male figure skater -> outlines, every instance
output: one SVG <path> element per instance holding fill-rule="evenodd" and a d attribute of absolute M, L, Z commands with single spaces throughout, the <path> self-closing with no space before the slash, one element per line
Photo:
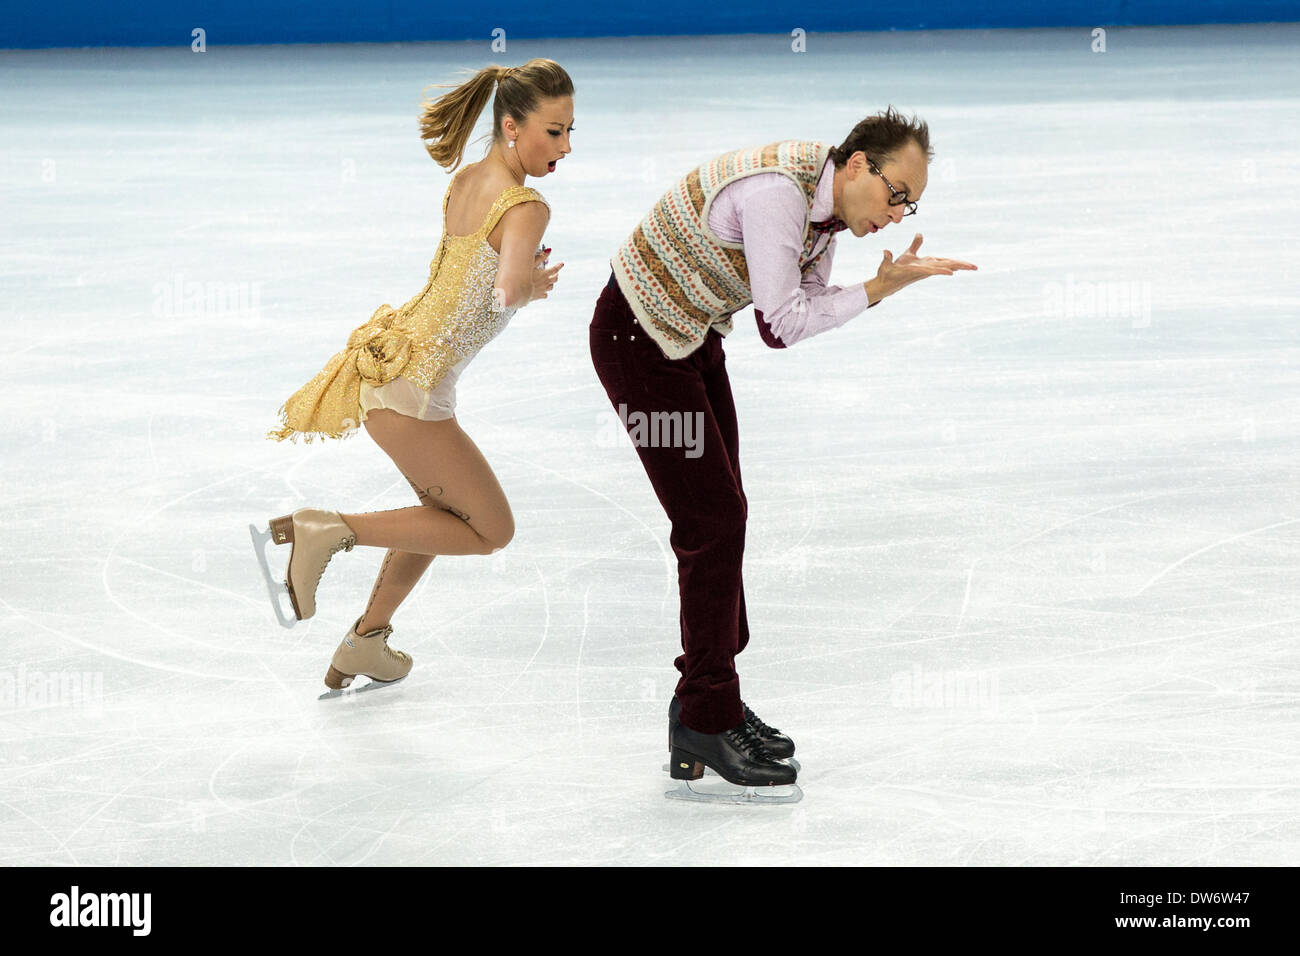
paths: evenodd
<path fill-rule="evenodd" d="M 828 285 L 836 233 L 846 229 L 861 238 L 917 212 L 932 155 L 927 124 L 901 116 L 892 107 L 857 124 L 839 147 L 804 141 L 786 141 L 727 153 L 701 165 L 672 186 L 615 253 L 611 278 L 598 300 L 589 332 L 593 365 L 621 419 L 655 420 L 654 413 L 681 413 L 680 421 L 704 422 L 690 449 L 633 439 L 649 479 L 672 524 L 670 542 L 678 560 L 682 654 L 674 661 L 681 674 L 670 709 L 671 775 L 680 780 L 698 779 L 707 766 L 732 783 L 750 787 L 793 785 L 797 776 L 792 739 L 761 721 L 743 701 L 733 660 L 749 640 L 741 572 L 747 510 L 739 463 L 737 422 L 721 341 L 731 330 L 733 313 L 752 303 L 760 337 L 768 346 L 781 349 L 838 326 L 915 281 L 977 267 L 959 260 L 919 256 L 921 233 L 897 260 L 886 250 L 876 276 L 847 287 Z"/>

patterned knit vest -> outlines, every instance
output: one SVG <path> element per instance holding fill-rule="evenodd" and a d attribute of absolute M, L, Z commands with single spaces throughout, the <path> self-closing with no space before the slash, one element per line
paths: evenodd
<path fill-rule="evenodd" d="M 819 142 L 784 141 L 757 148 L 732 151 L 705 163 L 671 187 L 618 250 L 611 264 L 621 291 L 643 327 L 670 359 L 683 358 L 703 343 L 711 326 L 724 336 L 732 330 L 731 315 L 753 301 L 742 243 L 723 241 L 708 228 L 708 214 L 714 197 L 728 184 L 748 175 L 775 172 L 786 174 L 802 188 L 810 211 L 818 182 L 831 148 Z M 799 262 L 803 272 L 817 261 L 811 254 L 817 239 L 807 216 L 803 250 Z"/>

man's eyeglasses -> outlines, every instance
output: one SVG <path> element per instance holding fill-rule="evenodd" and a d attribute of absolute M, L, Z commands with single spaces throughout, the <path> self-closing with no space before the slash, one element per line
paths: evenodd
<path fill-rule="evenodd" d="M 898 192 L 880 170 L 876 163 L 870 157 L 866 157 L 872 171 L 882 179 L 889 190 L 891 194 L 888 205 L 895 206 L 902 205 L 907 206 L 903 216 L 915 215 L 917 211 L 917 202 L 908 200 L 906 192 Z"/>

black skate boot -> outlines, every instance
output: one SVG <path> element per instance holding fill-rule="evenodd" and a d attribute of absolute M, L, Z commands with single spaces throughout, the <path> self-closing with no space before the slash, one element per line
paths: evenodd
<path fill-rule="evenodd" d="M 761 740 L 765 749 L 778 759 L 788 759 L 793 757 L 795 746 L 792 739 L 766 724 L 743 702 L 745 721 Z M 670 751 L 672 746 L 672 733 L 680 722 L 681 703 L 675 694 L 670 702 L 669 715 L 669 745 Z M 794 763 L 795 769 L 800 769 L 798 763 Z"/>
<path fill-rule="evenodd" d="M 794 767 L 773 757 L 746 722 L 720 734 L 699 734 L 679 722 L 673 733 L 669 768 L 671 777 L 683 782 L 677 791 L 669 791 L 666 796 L 679 799 L 735 803 L 792 803 L 801 799 L 802 793 L 795 783 L 797 772 Z M 743 788 L 740 792 L 697 790 L 689 783 L 703 778 L 706 767 L 714 771 L 730 784 Z M 782 788 L 785 792 L 766 794 L 768 788 Z"/>
<path fill-rule="evenodd" d="M 746 723 L 762 741 L 764 748 L 779 759 L 787 759 L 793 757 L 795 750 L 795 745 L 790 737 L 783 734 L 777 729 L 766 724 L 742 701 Z"/>

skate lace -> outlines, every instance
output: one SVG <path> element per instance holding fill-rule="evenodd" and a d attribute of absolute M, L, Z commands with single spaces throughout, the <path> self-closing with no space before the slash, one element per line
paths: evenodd
<path fill-rule="evenodd" d="M 388 644 L 388 638 L 392 632 L 391 626 L 383 636 L 384 648 L 384 652 L 386 657 L 392 660 L 404 663 L 409 656 L 405 652 L 392 649 Z"/>
<path fill-rule="evenodd" d="M 389 646 L 388 641 L 393 632 L 392 626 L 388 625 L 383 629 L 383 633 L 375 636 L 382 640 L 384 656 L 391 660 L 404 663 L 408 656 L 404 651 L 395 650 Z"/>
<path fill-rule="evenodd" d="M 770 761 L 774 762 L 778 759 L 766 749 L 761 739 L 750 724 L 746 722 L 726 733 L 738 749 L 755 759 Z"/>
<path fill-rule="evenodd" d="M 769 738 L 781 736 L 780 731 L 766 724 L 746 705 L 742 702 L 745 718 L 745 722 L 760 738 L 765 737 Z"/>
<path fill-rule="evenodd" d="M 333 556 L 340 550 L 347 552 L 351 551 L 355 544 L 355 535 L 351 535 L 339 539 L 338 542 L 331 547 L 325 561 L 322 564 L 317 576 L 316 585 L 318 588 L 324 572 Z"/>
<path fill-rule="evenodd" d="M 389 625 L 369 631 L 363 634 L 357 633 L 354 624 L 353 633 L 358 640 L 379 640 L 382 645 L 381 655 L 390 660 L 404 663 L 409 656 L 403 651 L 395 650 L 389 646 L 388 641 L 393 632 L 393 626 Z"/>

